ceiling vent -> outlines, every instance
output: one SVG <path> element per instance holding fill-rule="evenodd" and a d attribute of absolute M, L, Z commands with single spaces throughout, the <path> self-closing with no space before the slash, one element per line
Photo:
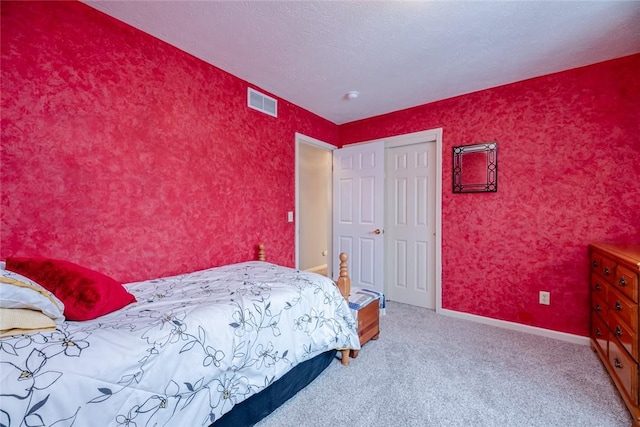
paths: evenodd
<path fill-rule="evenodd" d="M 259 92 L 251 88 L 248 88 L 248 106 L 253 109 L 257 110 L 274 117 L 277 117 L 277 100 Z"/>

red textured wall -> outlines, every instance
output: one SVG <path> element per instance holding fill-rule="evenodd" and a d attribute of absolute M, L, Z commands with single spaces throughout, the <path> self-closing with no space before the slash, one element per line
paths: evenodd
<path fill-rule="evenodd" d="M 442 272 L 443 308 L 581 335 L 588 335 L 588 283 L 587 244 L 593 241 L 640 242 L 640 66 L 640 54 L 487 90 L 340 126 L 341 143 L 345 144 L 443 127 Z M 497 193 L 452 194 L 452 146 L 498 141 L 499 176 Z M 538 305 L 539 290 L 551 291 L 551 306 Z"/>
<path fill-rule="evenodd" d="M 278 120 L 246 108 L 247 83 L 78 2 L 2 2 L 1 37 L 1 164 L 0 259 L 13 255 L 41 255 L 68 259 L 97 269 L 125 282 L 252 258 L 254 242 L 266 241 L 270 259 L 291 266 L 294 261 L 294 225 L 286 222 L 286 212 L 294 209 L 294 132 L 299 132 L 330 143 L 362 141 L 439 127 L 444 127 L 443 204 L 443 304 L 445 308 L 583 335 L 588 334 L 587 242 L 598 240 L 621 242 L 640 241 L 640 82 L 640 55 L 582 68 L 434 103 L 338 127 L 280 99 Z M 451 194 L 451 147 L 494 140 L 499 142 L 499 192 L 487 194 Z M 551 290 L 551 307 L 537 304 L 538 290 Z"/>
<path fill-rule="evenodd" d="M 156 39 L 77 2 L 2 2 L 2 69 L 1 200 L 0 260 L 12 255 L 41 255 L 71 260 L 104 272 L 122 281 L 143 279 L 254 258 L 256 242 L 266 242 L 269 259 L 287 265 L 294 265 L 294 225 L 287 222 L 287 211 L 294 210 L 294 141 L 296 131 L 330 143 L 337 143 L 337 126 L 281 99 L 277 119 L 246 108 L 247 83 Z"/>

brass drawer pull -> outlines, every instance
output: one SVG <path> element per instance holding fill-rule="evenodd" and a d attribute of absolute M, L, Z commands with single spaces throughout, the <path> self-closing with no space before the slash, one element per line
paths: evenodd
<path fill-rule="evenodd" d="M 616 368 L 621 369 L 623 368 L 621 361 L 616 357 L 614 360 L 614 364 Z"/>
<path fill-rule="evenodd" d="M 618 311 L 622 311 L 622 306 L 619 300 L 616 300 L 615 305 L 615 309 Z"/>
<path fill-rule="evenodd" d="M 595 309 L 596 312 L 600 312 L 601 310 L 601 308 L 599 304 L 596 304 Z"/>
<path fill-rule="evenodd" d="M 616 336 L 621 337 L 623 334 L 621 327 L 618 324 L 615 329 L 615 332 Z"/>
<path fill-rule="evenodd" d="M 598 267 L 598 262 L 594 260 L 592 263 L 593 268 L 594 267 Z"/>
<path fill-rule="evenodd" d="M 627 283 L 625 277 L 620 277 L 619 282 L 620 286 L 625 287 Z"/>
<path fill-rule="evenodd" d="M 595 288 L 596 291 L 601 291 L 602 289 L 600 284 L 598 283 L 596 283 Z"/>
<path fill-rule="evenodd" d="M 608 275 L 606 276 L 610 275 L 610 271 L 608 267 L 605 267 L 604 270 L 604 275 Z"/>
<path fill-rule="evenodd" d="M 600 328 L 596 328 L 595 333 L 596 336 L 600 336 L 602 335 L 601 332 Z"/>

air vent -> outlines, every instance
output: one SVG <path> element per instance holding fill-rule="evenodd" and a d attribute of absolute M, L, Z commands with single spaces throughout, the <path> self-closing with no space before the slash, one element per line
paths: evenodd
<path fill-rule="evenodd" d="M 248 88 L 248 106 L 253 109 L 257 110 L 274 117 L 277 117 L 277 100 L 259 92 L 251 88 Z"/>

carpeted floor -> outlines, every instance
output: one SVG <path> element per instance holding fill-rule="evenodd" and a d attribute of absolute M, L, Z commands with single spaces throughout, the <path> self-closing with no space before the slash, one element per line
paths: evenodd
<path fill-rule="evenodd" d="M 599 360 L 589 347 L 476 323 L 437 314 L 432 311 L 390 301 L 387 306 L 387 315 L 381 318 L 381 340 L 368 342 L 349 367 L 343 367 L 336 361 L 310 385 L 257 425 L 261 427 L 284 426 L 334 427 L 339 426 L 523 426 L 630 427 L 631 417 Z"/>

